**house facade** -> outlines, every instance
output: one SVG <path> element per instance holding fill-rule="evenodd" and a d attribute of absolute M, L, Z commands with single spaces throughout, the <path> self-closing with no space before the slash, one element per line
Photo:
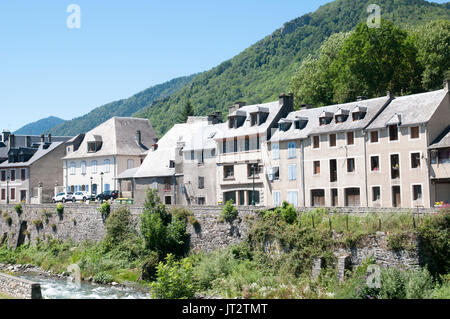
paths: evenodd
<path fill-rule="evenodd" d="M 13 204 L 22 203 L 33 204 L 50 203 L 54 194 L 55 186 L 63 184 L 62 165 L 61 158 L 65 156 L 65 141 L 69 140 L 69 137 L 36 136 L 17 136 L 7 132 L 7 151 L 8 158 L 0 164 L 0 203 L 5 204 Z"/>
<path fill-rule="evenodd" d="M 147 152 L 156 141 L 156 135 L 149 121 L 144 119 L 132 118 L 114 117 L 88 132 L 77 136 L 66 143 L 66 151 L 67 155 L 63 158 L 64 189 L 71 192 L 82 191 L 87 191 L 94 195 L 98 194 L 104 191 L 119 190 L 117 178 L 121 173 L 129 169 L 139 167 L 145 157 Z"/>

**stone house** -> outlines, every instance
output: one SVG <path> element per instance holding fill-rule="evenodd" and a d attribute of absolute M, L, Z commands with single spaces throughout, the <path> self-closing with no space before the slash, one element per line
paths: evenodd
<path fill-rule="evenodd" d="M 142 204 L 145 200 L 147 190 L 154 189 L 158 191 L 159 196 L 166 205 L 217 205 L 215 189 L 216 146 L 213 138 L 223 127 L 220 113 L 216 113 L 206 117 L 189 117 L 186 123 L 174 125 L 149 152 L 141 166 L 124 172 L 118 177 L 122 189 L 126 188 L 130 190 L 127 197 L 134 198 L 136 203 Z"/>
<path fill-rule="evenodd" d="M 63 163 L 64 189 L 71 192 L 86 191 L 95 195 L 105 191 L 119 190 L 117 178 L 124 171 L 139 167 L 143 161 L 148 151 L 157 141 L 153 128 L 148 120 L 128 117 L 113 117 L 85 134 L 78 135 L 66 143 L 66 156 L 62 159 Z"/>
<path fill-rule="evenodd" d="M 223 204 L 231 200 L 239 206 L 246 206 L 254 204 L 258 206 L 263 206 L 267 204 L 266 191 L 267 180 L 263 163 L 263 157 L 267 156 L 266 151 L 260 146 L 271 137 L 272 130 L 276 128 L 280 119 L 286 117 L 293 109 L 293 95 L 286 95 L 282 94 L 278 101 L 264 104 L 246 106 L 242 103 L 237 103 L 229 109 L 228 120 L 225 129 L 216 135 L 215 139 L 218 151 L 216 179 L 217 201 Z"/>
<path fill-rule="evenodd" d="M 3 136 L 4 143 L 8 150 L 7 154 L 9 158 L 0 164 L 0 203 L 4 204 L 9 203 L 13 204 L 18 203 L 37 204 L 50 202 L 54 194 L 55 186 L 62 185 L 63 181 L 62 166 L 61 158 L 65 156 L 65 148 L 64 143 L 71 137 L 53 137 L 49 134 L 46 140 L 45 135 L 39 136 L 17 136 L 7 132 Z"/>

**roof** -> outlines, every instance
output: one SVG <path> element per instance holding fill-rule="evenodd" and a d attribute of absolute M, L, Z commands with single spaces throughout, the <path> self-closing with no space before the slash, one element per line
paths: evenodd
<path fill-rule="evenodd" d="M 450 147 L 450 127 L 449 125 L 429 147 L 429 149 L 433 149 L 446 148 Z"/>
<path fill-rule="evenodd" d="M 29 136 L 31 141 L 31 144 L 40 144 L 41 142 L 41 136 L 33 135 L 17 135 L 13 134 L 15 138 L 15 146 L 16 148 L 23 147 L 27 147 L 27 136 Z M 8 158 L 9 146 L 9 140 L 1 142 L 0 143 L 0 158 Z M 55 142 L 67 141 L 71 137 L 52 136 L 52 141 Z M 48 136 L 45 136 L 45 140 L 49 141 L 48 140 Z"/>
<path fill-rule="evenodd" d="M 296 129 L 294 124 L 286 131 L 276 130 L 271 139 L 273 141 L 278 141 L 300 139 L 306 139 L 311 135 L 318 134 L 331 133 L 350 130 L 360 129 L 364 129 L 386 104 L 389 100 L 388 96 L 366 100 L 317 108 L 303 109 L 290 113 L 286 119 L 295 121 L 296 120 L 309 120 L 303 129 Z M 319 120 L 324 114 L 333 115 L 343 115 L 347 114 L 348 118 L 342 123 L 337 123 L 333 120 L 327 125 L 320 125 Z M 355 112 L 359 112 L 364 109 L 367 112 L 364 118 L 357 121 L 353 121 L 351 113 Z"/>
<path fill-rule="evenodd" d="M 155 143 L 156 135 L 148 119 L 143 119 L 128 117 L 114 117 L 88 132 L 86 134 L 77 151 L 68 154 L 64 159 L 69 159 L 86 158 L 104 156 L 111 156 L 120 155 L 137 156 L 141 155 Z M 88 152 L 87 142 L 94 142 L 101 143 L 101 148 L 96 152 Z M 136 131 L 141 131 L 141 141 L 142 145 L 138 145 L 136 138 Z"/>
<path fill-rule="evenodd" d="M 210 134 L 219 132 L 226 124 L 209 125 L 207 119 L 203 117 L 196 120 L 192 118 L 186 123 L 174 125 L 161 139 L 158 143 L 158 148 L 154 151 L 150 151 L 139 169 L 134 173 L 134 178 L 174 176 L 175 169 L 169 167 L 171 161 L 175 161 L 175 154 L 177 146 L 182 146 L 183 150 L 202 149 L 210 149 L 215 148 L 215 141 L 209 138 Z"/>
<path fill-rule="evenodd" d="M 44 144 L 40 143 L 39 147 L 32 157 L 26 162 L 10 163 L 7 161 L 0 164 L 0 168 L 9 168 L 20 167 L 29 166 L 36 162 L 57 148 L 65 143 L 65 141 L 61 141 L 57 142 L 52 142 L 47 149 L 44 149 Z"/>
<path fill-rule="evenodd" d="M 225 124 L 224 129 L 219 132 L 215 138 L 217 140 L 234 137 L 250 135 L 263 134 L 266 132 L 270 125 L 281 109 L 281 106 L 278 100 L 277 102 L 272 102 L 263 104 L 244 106 L 240 108 L 229 116 L 233 116 L 238 113 L 246 116 L 246 119 L 241 127 L 237 128 L 229 128 Z M 266 120 L 263 124 L 259 125 L 251 126 L 251 114 L 256 112 L 260 112 L 269 113 Z"/>
<path fill-rule="evenodd" d="M 383 128 L 391 124 L 398 124 L 405 126 L 420 124 L 428 122 L 431 118 L 448 93 L 448 91 L 444 89 L 436 91 L 399 97 L 395 98 L 377 118 L 369 125 L 368 129 L 378 129 Z"/>

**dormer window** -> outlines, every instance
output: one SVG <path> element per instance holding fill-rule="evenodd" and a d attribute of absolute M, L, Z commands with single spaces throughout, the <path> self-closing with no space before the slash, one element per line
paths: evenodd
<path fill-rule="evenodd" d="M 335 119 L 336 123 L 342 123 L 344 122 L 344 118 L 343 115 L 337 115 Z"/>
<path fill-rule="evenodd" d="M 325 125 L 330 124 L 330 123 L 333 118 L 333 114 L 330 112 L 324 112 L 320 115 L 319 120 L 320 127 L 321 126 Z"/>
<path fill-rule="evenodd" d="M 285 131 L 289 130 L 292 124 L 293 123 L 289 120 L 281 120 L 278 125 L 278 126 L 281 131 Z"/>
<path fill-rule="evenodd" d="M 353 109 L 352 113 L 352 117 L 353 121 L 358 121 L 364 119 L 365 116 L 367 112 L 367 108 L 362 106 L 357 106 Z"/>
<path fill-rule="evenodd" d="M 169 168 L 175 168 L 175 161 L 171 160 L 169 164 Z"/>
<path fill-rule="evenodd" d="M 96 143 L 94 142 L 88 142 L 87 146 L 88 148 L 88 153 L 95 153 L 96 151 Z"/>
<path fill-rule="evenodd" d="M 251 113 L 251 126 L 253 126 L 257 125 L 257 121 L 258 117 L 257 113 L 253 113 L 252 115 Z"/>
<path fill-rule="evenodd" d="M 298 118 L 294 121 L 295 129 L 297 129 L 301 130 L 305 128 L 308 123 L 308 118 L 306 117 L 296 117 Z"/>
<path fill-rule="evenodd" d="M 347 119 L 349 115 L 350 111 L 348 110 L 343 109 L 339 109 L 335 114 L 335 122 L 338 123 L 344 123 Z"/>

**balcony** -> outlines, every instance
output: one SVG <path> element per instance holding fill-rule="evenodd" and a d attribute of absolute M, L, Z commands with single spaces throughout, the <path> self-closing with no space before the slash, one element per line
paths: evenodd
<path fill-rule="evenodd" d="M 437 179 L 450 179 L 450 148 L 442 148 L 444 149 L 432 150 L 431 153 L 431 177 Z"/>
<path fill-rule="evenodd" d="M 163 191 L 167 193 L 172 191 L 171 185 L 169 184 L 165 184 L 163 190 Z"/>

